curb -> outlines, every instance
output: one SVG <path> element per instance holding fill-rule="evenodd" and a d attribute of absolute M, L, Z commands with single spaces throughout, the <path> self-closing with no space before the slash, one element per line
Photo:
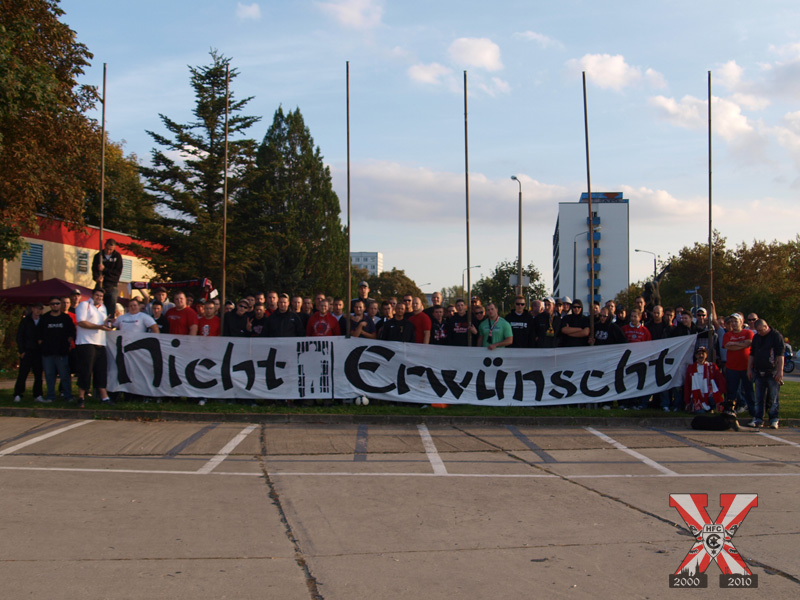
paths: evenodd
<path fill-rule="evenodd" d="M 489 426 L 516 425 L 543 427 L 619 427 L 623 428 L 682 427 L 690 430 L 691 417 L 638 418 L 630 417 L 595 417 L 477 416 L 417 415 L 320 414 L 282 413 L 205 413 L 108 409 L 103 410 L 85 409 L 67 409 L 28 407 L 0 407 L 0 416 L 13 417 L 32 417 L 58 419 L 79 419 L 208 422 L 264 423 L 279 424 L 363 424 L 404 425 L 410 424 L 451 425 L 485 425 Z M 800 419 L 789 419 L 781 422 L 782 427 L 800 427 Z M 743 426 L 743 431 L 749 430 Z"/>

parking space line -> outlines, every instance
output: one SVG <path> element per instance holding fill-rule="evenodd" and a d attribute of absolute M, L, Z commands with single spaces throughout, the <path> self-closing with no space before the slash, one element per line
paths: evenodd
<path fill-rule="evenodd" d="M 256 429 L 260 425 L 254 424 L 245 428 L 240 432 L 229 442 L 221 449 L 219 453 L 210 460 L 196 472 L 199 474 L 209 474 L 221 463 L 225 460 L 228 456 L 252 431 Z"/>
<path fill-rule="evenodd" d="M 654 427 L 650 427 L 651 430 L 676 440 L 687 445 L 727 461 L 730 462 L 740 462 L 740 460 L 713 449 L 708 448 L 690 439 L 684 437 L 678 434 Z"/>
<path fill-rule="evenodd" d="M 196 471 L 167 470 L 127 469 L 80 468 L 74 467 L 22 467 L 0 466 L 0 470 L 11 471 L 36 471 L 59 472 L 98 473 L 107 473 L 148 474 L 189 475 L 207 474 Z M 258 477 L 264 476 L 260 473 L 256 472 L 222 472 L 218 473 L 209 473 L 213 475 L 251 476 Z"/>
<path fill-rule="evenodd" d="M 796 447 L 800 448 L 800 444 L 779 437 L 765 432 L 758 432 L 763 436 L 773 440 L 778 441 Z"/>
<path fill-rule="evenodd" d="M 57 421 L 37 427 L 36 427 L 14 436 L 6 439 L 0 440 L 0 445 L 6 444 L 47 430 L 63 425 L 64 421 Z"/>
<path fill-rule="evenodd" d="M 583 428 L 607 443 L 624 452 L 636 458 L 645 464 L 657 470 L 666 475 L 675 476 L 677 473 L 663 466 L 640 453 L 625 446 L 619 442 L 600 432 L 590 427 Z"/>
<path fill-rule="evenodd" d="M 174 458 L 176 456 L 190 445 L 201 438 L 207 433 L 217 427 L 220 423 L 213 423 L 196 432 L 189 437 L 166 452 L 161 458 L 164 459 Z"/>
<path fill-rule="evenodd" d="M 426 453 L 433 470 L 433 475 L 448 475 L 447 470 L 437 450 L 434 442 L 426 425 L 424 424 L 418 424 L 417 427 Z"/>
<path fill-rule="evenodd" d="M 0 451 L 0 457 L 13 453 L 18 450 L 34 444 L 49 438 L 92 422 L 92 420 L 83 420 L 57 430 L 47 433 Z"/>
<path fill-rule="evenodd" d="M 358 427 L 356 440 L 355 451 L 353 461 L 362 462 L 367 460 L 368 429 L 368 424 L 360 424 Z"/>
<path fill-rule="evenodd" d="M 514 425 L 507 425 L 506 428 L 519 440 L 538 456 L 545 463 L 557 463 L 556 459 L 545 451 L 531 440 Z"/>

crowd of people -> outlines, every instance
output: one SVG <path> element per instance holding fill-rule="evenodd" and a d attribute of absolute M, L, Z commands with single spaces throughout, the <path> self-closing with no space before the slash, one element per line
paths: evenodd
<path fill-rule="evenodd" d="M 81 406 L 93 383 L 103 402 L 107 402 L 105 332 L 112 330 L 182 335 L 245 337 L 308 337 L 345 335 L 366 339 L 447 346 L 477 346 L 492 351 L 502 348 L 549 348 L 634 343 L 696 334 L 695 361 L 689 368 L 683 385 L 656 395 L 617 402 L 624 409 L 658 408 L 664 411 L 714 412 L 726 402 L 732 411 L 750 413 L 752 427 L 779 427 L 779 387 L 783 381 L 784 337 L 754 313 L 721 317 L 700 307 L 693 313 L 681 307 L 650 306 L 639 296 L 630 312 L 610 299 L 604 306 L 593 301 L 587 315 L 581 300 L 547 298 L 527 303 L 523 296 L 515 297 L 514 308 L 503 318 L 494 302 L 484 303 L 476 296 L 445 305 L 439 292 L 432 294 L 432 306 L 425 308 L 421 299 L 410 294 L 378 302 L 370 297 L 368 282 L 362 281 L 347 313 L 344 299 L 319 293 L 313 297 L 271 292 L 247 294 L 237 301 L 222 302 L 209 285 L 195 297 L 180 289 L 169 299 L 166 287 L 154 287 L 152 299 L 146 289 L 128 301 L 127 311 L 114 301 L 110 315 L 107 294 L 117 292 L 98 286 L 89 300 L 81 302 L 78 289 L 68 298 L 50 298 L 48 314 L 42 305 L 33 305 L 20 324 L 17 339 L 20 355 L 20 368 L 14 399 L 20 401 L 29 371 L 34 373 L 33 395 L 38 402 L 54 401 L 57 374 L 66 400 L 71 400 L 70 373 L 78 373 L 78 402 Z M 43 397 L 42 371 L 47 384 L 47 397 Z"/>

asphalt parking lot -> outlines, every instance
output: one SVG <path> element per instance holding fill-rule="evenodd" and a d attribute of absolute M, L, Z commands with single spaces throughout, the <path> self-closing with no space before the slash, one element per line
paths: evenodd
<path fill-rule="evenodd" d="M 758 579 L 758 594 L 791 599 L 800 595 L 800 511 L 796 499 L 800 490 L 800 430 L 697 432 L 682 428 L 371 425 L 140 422 L 0 417 L 0 479 L 2 483 L 0 565 L 4 598 L 259 598 L 302 599 L 671 597 L 677 593 L 726 598 L 752 592 L 719 589 L 717 565 L 710 565 L 708 589 L 677 592 L 667 584 L 694 542 L 677 510 L 670 506 L 669 494 L 707 493 L 710 518 L 720 512 L 720 493 L 758 493 L 758 506 L 747 515 L 732 542 Z"/>

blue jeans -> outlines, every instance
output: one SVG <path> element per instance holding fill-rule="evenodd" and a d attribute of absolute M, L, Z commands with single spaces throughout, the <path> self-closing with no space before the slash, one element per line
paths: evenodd
<path fill-rule="evenodd" d="M 756 417 L 753 393 L 753 383 L 748 379 L 746 370 L 738 370 L 726 369 L 725 375 L 727 391 L 726 395 L 728 402 L 734 402 L 741 397 L 744 401 L 751 416 Z"/>
<path fill-rule="evenodd" d="M 56 396 L 56 372 L 62 384 L 64 396 L 66 400 L 72 400 L 71 376 L 68 355 L 51 355 L 49 356 L 43 356 L 42 360 L 46 383 L 47 391 L 47 399 L 51 400 L 55 400 Z"/>
<path fill-rule="evenodd" d="M 767 416 L 770 422 L 778 420 L 779 406 L 779 385 L 772 373 L 761 374 L 758 372 L 754 372 L 755 394 L 754 407 L 755 405 L 754 420 L 758 423 L 763 422 L 763 417 L 766 403 Z"/>

